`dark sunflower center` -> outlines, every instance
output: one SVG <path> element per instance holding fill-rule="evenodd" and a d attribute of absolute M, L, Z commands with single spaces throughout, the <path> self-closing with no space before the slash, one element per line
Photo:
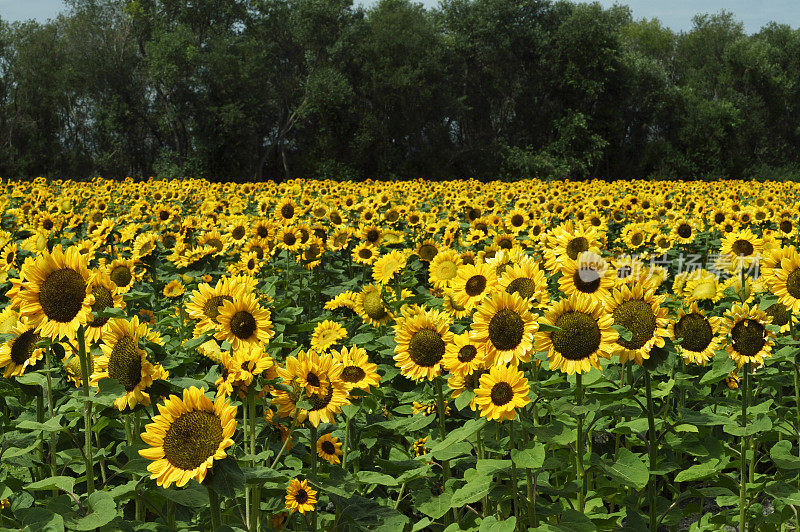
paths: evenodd
<path fill-rule="evenodd" d="M 733 243 L 731 248 L 734 254 L 738 256 L 747 256 L 751 255 L 754 251 L 754 247 L 752 243 L 747 240 L 743 239 L 738 239 Z"/>
<path fill-rule="evenodd" d="M 469 362 L 473 360 L 477 354 L 477 350 L 475 346 L 471 345 L 466 345 L 461 347 L 458 353 L 457 357 L 460 362 L 465 363 Z"/>
<path fill-rule="evenodd" d="M 232 316 L 230 323 L 231 332 L 240 339 L 248 339 L 253 335 L 257 328 L 257 324 L 255 318 L 250 312 L 244 311 L 238 311 Z"/>
<path fill-rule="evenodd" d="M 166 235 L 163 240 L 163 242 L 164 246 L 168 249 L 170 249 L 174 247 L 177 241 L 175 236 L 173 235 Z"/>
<path fill-rule="evenodd" d="M 132 391 L 141 381 L 141 370 L 142 372 L 141 358 L 134 339 L 128 336 L 123 336 L 116 343 L 109 358 L 108 367 L 108 373 L 110 377 L 120 382 L 128 392 Z"/>
<path fill-rule="evenodd" d="M 119 265 L 112 269 L 110 276 L 111 279 L 117 286 L 122 287 L 128 286 L 132 280 L 132 273 L 128 267 L 124 265 Z"/>
<path fill-rule="evenodd" d="M 441 361 L 445 351 L 445 342 L 437 332 L 431 329 L 421 329 L 414 334 L 409 342 L 410 357 L 418 366 L 425 367 L 432 367 Z"/>
<path fill-rule="evenodd" d="M 212 246 L 218 253 L 222 251 L 224 247 L 224 246 L 222 242 L 219 238 L 211 238 L 205 243 L 208 245 Z"/>
<path fill-rule="evenodd" d="M 788 275 L 786 285 L 787 291 L 791 296 L 795 298 L 800 299 L 800 268 L 794 270 Z"/>
<path fill-rule="evenodd" d="M 334 455 L 336 451 L 335 446 L 331 441 L 326 440 L 321 443 L 321 448 L 324 453 L 328 455 Z"/>
<path fill-rule="evenodd" d="M 582 268 L 577 269 L 573 275 L 573 282 L 577 290 L 581 292 L 590 294 L 594 293 L 599 289 L 601 282 L 601 277 L 595 269 L 580 267 Z"/>
<path fill-rule="evenodd" d="M 320 380 L 318 376 L 313 372 L 309 372 L 306 377 L 306 381 L 312 386 L 319 387 L 320 385 Z"/>
<path fill-rule="evenodd" d="M 296 502 L 301 505 L 305 504 L 308 500 L 309 498 L 307 492 L 303 489 L 299 489 L 296 494 L 295 497 Z"/>
<path fill-rule="evenodd" d="M 502 406 L 510 402 L 514 398 L 513 390 L 509 383 L 505 382 L 497 382 L 492 388 L 490 395 L 492 403 L 496 406 Z"/>
<path fill-rule="evenodd" d="M 780 222 L 779 226 L 780 230 L 784 233 L 789 233 L 791 232 L 793 227 L 791 221 L 787 220 L 784 220 Z"/>
<path fill-rule="evenodd" d="M 256 264 L 255 260 L 251 258 L 252 259 L 249 259 L 246 265 L 246 266 L 248 270 L 252 270 L 254 269 Z"/>
<path fill-rule="evenodd" d="M 375 243 L 379 240 L 380 236 L 380 232 L 376 229 L 371 229 L 367 231 L 366 236 L 366 240 L 371 243 Z"/>
<path fill-rule="evenodd" d="M 581 252 L 587 251 L 589 248 L 589 243 L 586 238 L 581 236 L 582 237 L 577 237 L 570 240 L 566 247 L 566 253 L 570 259 L 575 260 Z"/>
<path fill-rule="evenodd" d="M 364 295 L 363 306 L 365 312 L 369 318 L 376 320 L 380 320 L 387 316 L 387 312 L 383 304 L 382 295 L 377 291 L 370 291 Z"/>
<path fill-rule="evenodd" d="M 170 215 L 170 212 L 166 210 L 161 210 L 159 213 L 159 217 L 161 221 L 165 221 L 169 219 Z"/>
<path fill-rule="evenodd" d="M 631 237 L 631 242 L 634 247 L 637 247 L 643 243 L 644 239 L 644 235 L 640 233 L 636 233 Z"/>
<path fill-rule="evenodd" d="M 361 381 L 366 375 L 365 371 L 361 368 L 357 366 L 346 366 L 343 370 L 341 374 L 342 380 L 346 382 L 352 383 L 356 383 Z"/>
<path fill-rule="evenodd" d="M 747 318 L 737 323 L 731 330 L 731 335 L 733 342 L 733 348 L 739 353 L 745 356 L 754 356 L 760 351 L 766 342 L 765 333 L 765 328 L 755 320 Z"/>
<path fill-rule="evenodd" d="M 269 232 L 269 230 L 267 226 L 263 225 L 259 225 L 256 229 L 257 236 L 261 238 L 264 238 L 268 236 Z"/>
<path fill-rule="evenodd" d="M 173 421 L 166 433 L 163 445 L 165 457 L 170 464 L 177 468 L 184 470 L 192 470 L 198 467 L 207 459 L 215 453 L 223 439 L 223 429 L 219 418 L 210 412 L 196 411 L 182 413 L 178 418 Z"/>
<path fill-rule="evenodd" d="M 682 238 L 688 238 L 690 237 L 692 233 L 692 229 L 690 225 L 688 224 L 683 223 L 678 226 L 677 230 L 677 234 Z"/>
<path fill-rule="evenodd" d="M 706 349 L 713 339 L 713 331 L 711 326 L 707 319 L 698 313 L 692 313 L 684 316 L 675 324 L 674 331 L 675 337 L 683 339 L 681 344 L 682 348 L 686 349 L 693 352 L 701 352 Z"/>
<path fill-rule="evenodd" d="M 595 319 L 590 315 L 583 312 L 571 311 L 563 314 L 556 319 L 555 325 L 563 330 L 552 332 L 551 339 L 556 351 L 568 360 L 582 360 L 587 358 L 599 348 L 601 341 L 601 332 Z"/>
<path fill-rule="evenodd" d="M 496 349 L 505 351 L 514 349 L 519 346 L 523 337 L 525 325 L 521 316 L 513 310 L 505 308 L 499 311 L 494 315 L 490 321 L 488 328 L 488 334 L 491 341 Z"/>
<path fill-rule="evenodd" d="M 245 230 L 244 226 L 238 225 L 240 226 L 235 227 L 231 233 L 231 235 L 234 240 L 238 240 L 242 239 L 245 235 Z"/>
<path fill-rule="evenodd" d="M 651 306 L 646 302 L 642 300 L 633 300 L 625 302 L 615 309 L 613 313 L 614 323 L 624 327 L 632 332 L 632 336 L 630 340 L 619 339 L 618 343 L 628 349 L 638 349 L 645 345 L 652 338 L 656 328 L 656 319 Z"/>
<path fill-rule="evenodd" d="M 69 268 L 52 271 L 41 285 L 39 296 L 40 304 L 45 315 L 52 320 L 63 323 L 67 323 L 74 319 L 80 311 L 86 294 L 86 284 L 82 276 L 76 271 Z"/>
<path fill-rule="evenodd" d="M 297 238 L 296 237 L 293 233 L 289 232 L 284 235 L 283 242 L 287 245 L 292 246 L 297 242 Z"/>
<path fill-rule="evenodd" d="M 225 300 L 232 301 L 232 297 L 227 295 L 218 295 L 210 298 L 206 301 L 203 307 L 203 313 L 215 323 L 218 323 L 218 319 L 220 308 Z"/>
<path fill-rule="evenodd" d="M 465 285 L 465 291 L 470 297 L 474 297 L 482 293 L 485 289 L 487 285 L 487 279 L 482 275 L 475 275 L 468 280 Z"/>
<path fill-rule="evenodd" d="M 511 217 L 511 225 L 515 227 L 521 227 L 524 223 L 524 218 L 521 214 L 516 214 Z"/>
<path fill-rule="evenodd" d="M 766 314 L 772 318 L 772 323 L 776 325 L 781 326 L 788 324 L 791 317 L 791 313 L 787 307 L 780 303 L 776 302 L 765 310 Z"/>
<path fill-rule="evenodd" d="M 430 245 L 423 245 L 419 251 L 419 255 L 421 259 L 429 261 L 434 258 L 438 251 L 437 247 Z"/>
<path fill-rule="evenodd" d="M 332 387 L 329 382 L 325 388 L 326 392 L 324 396 L 318 393 L 314 393 L 309 396 L 308 399 L 312 406 L 311 411 L 315 411 L 323 409 L 327 407 L 331 400 L 333 396 L 334 391 Z"/>
<path fill-rule="evenodd" d="M 290 204 L 287 204 L 281 207 L 281 214 L 283 218 L 287 219 L 291 219 L 294 216 L 295 210 L 294 206 Z"/>
<path fill-rule="evenodd" d="M 36 344 L 41 337 L 32 329 L 29 329 L 18 336 L 18 337 L 12 341 L 10 357 L 12 362 L 16 365 L 21 365 L 31 357 L 36 348 Z"/>
<path fill-rule="evenodd" d="M 520 277 L 511 281 L 506 289 L 506 292 L 511 294 L 516 293 L 520 295 L 523 299 L 531 299 L 536 292 L 536 284 L 532 279 L 524 277 Z"/>
<path fill-rule="evenodd" d="M 95 302 L 91 307 L 93 315 L 109 307 L 113 307 L 113 299 L 109 290 L 101 285 L 93 287 L 92 292 L 95 298 Z M 88 326 L 95 327 L 102 327 L 108 320 L 108 318 L 102 318 L 94 317 Z"/>
<path fill-rule="evenodd" d="M 714 215 L 714 219 L 715 223 L 719 224 L 723 222 L 725 219 L 725 214 L 720 212 L 719 212 Z"/>
<path fill-rule="evenodd" d="M 368 248 L 363 248 L 359 250 L 359 257 L 363 259 L 368 259 L 372 257 L 372 251 Z"/>

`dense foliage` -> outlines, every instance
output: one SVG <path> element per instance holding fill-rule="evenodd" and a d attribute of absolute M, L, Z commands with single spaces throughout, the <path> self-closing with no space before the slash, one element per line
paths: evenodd
<path fill-rule="evenodd" d="M 800 309 L 797 185 L 791 182 L 521 182 L 431 181 L 382 182 L 310 181 L 211 184 L 205 180 L 50 182 L 40 180 L 3 183 L 0 199 L 0 530 L 178 530 L 495 531 L 586 532 L 609 530 L 784 531 L 800 524 L 800 363 L 797 314 Z"/>
<path fill-rule="evenodd" d="M 775 177 L 794 176 L 800 168 L 800 135 L 795 118 L 800 112 L 800 31 L 773 23 L 748 36 L 731 13 L 697 16 L 692 31 L 675 33 L 654 20 L 633 21 L 628 8 L 538 0 L 446 0 L 431 10 L 405 0 L 384 0 L 366 10 L 344 0 L 69 0 L 70 10 L 49 23 L 0 23 L 0 176 L 208 176 L 212 179 L 422 177 L 429 179 L 523 177 L 631 178 Z"/>

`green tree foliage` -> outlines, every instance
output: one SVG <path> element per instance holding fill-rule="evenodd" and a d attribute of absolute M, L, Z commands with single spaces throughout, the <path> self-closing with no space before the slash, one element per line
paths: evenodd
<path fill-rule="evenodd" d="M 698 15 L 690 32 L 675 33 L 655 20 L 633 20 L 628 8 L 545 0 L 446 0 L 431 10 L 408 0 L 382 0 L 368 8 L 354 6 L 351 0 L 198 0 L 190 4 L 174 0 L 68 0 L 69 11 L 48 22 L 0 23 L 0 177 L 164 176 L 205 176 L 216 180 L 306 177 L 353 178 L 427 177 L 684 178 L 795 176 L 800 170 L 800 130 L 795 119 L 800 107 L 800 30 L 773 23 L 749 36 L 731 12 Z"/>

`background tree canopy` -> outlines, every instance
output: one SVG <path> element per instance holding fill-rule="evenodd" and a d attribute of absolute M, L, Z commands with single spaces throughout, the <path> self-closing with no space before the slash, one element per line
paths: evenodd
<path fill-rule="evenodd" d="M 404 0 L 384 0 L 368 10 L 353 6 L 351 0 L 196 0 L 190 3 L 176 0 L 70 0 L 68 12 L 45 24 L 0 22 L 0 177 L 187 176 L 237 180 L 296 177 L 342 178 L 469 177 L 645 178 L 782 177 L 800 174 L 800 30 L 774 23 L 749 36 L 731 13 L 696 16 L 692 31 L 675 33 L 656 21 L 634 21 L 628 8 L 538 0 L 445 0 L 435 10 Z"/>

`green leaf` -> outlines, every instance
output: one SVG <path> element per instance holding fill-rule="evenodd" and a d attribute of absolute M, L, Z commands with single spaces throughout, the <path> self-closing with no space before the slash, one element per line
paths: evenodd
<path fill-rule="evenodd" d="M 209 340 L 213 338 L 213 336 L 207 333 L 205 333 L 199 337 L 191 339 L 187 341 L 183 344 L 183 348 L 189 350 L 194 349 Z"/>
<path fill-rule="evenodd" d="M 723 429 L 725 432 L 734 436 L 751 436 L 758 433 L 771 430 L 773 426 L 772 421 L 765 415 L 761 415 L 743 427 L 739 424 L 731 423 L 723 425 Z"/>
<path fill-rule="evenodd" d="M 460 508 L 467 504 L 471 504 L 480 500 L 490 492 L 492 487 L 492 477 L 477 474 L 465 485 L 454 492 L 450 503 L 452 507 Z"/>
<path fill-rule="evenodd" d="M 481 521 L 479 529 L 479 532 L 514 532 L 516 529 L 517 521 L 515 516 L 502 521 L 493 516 L 488 516 Z"/>
<path fill-rule="evenodd" d="M 200 508 L 207 507 L 209 503 L 209 499 L 207 490 L 201 486 L 189 484 L 183 488 L 160 489 L 158 493 L 168 499 L 180 505 L 190 508 Z"/>
<path fill-rule="evenodd" d="M 243 490 L 245 483 L 245 478 L 243 473 L 234 459 L 229 457 L 220 461 L 215 461 L 212 468 L 209 472 L 211 479 L 211 487 L 220 495 L 226 497 L 234 497 L 237 490 Z"/>
<path fill-rule="evenodd" d="M 462 441 L 476 433 L 481 428 L 486 424 L 486 419 L 482 417 L 477 419 L 472 419 L 468 421 L 461 427 L 453 431 L 443 440 L 433 445 L 430 452 L 434 453 L 440 451 L 455 443 Z"/>
<path fill-rule="evenodd" d="M 30 491 L 47 490 L 57 489 L 69 493 L 73 493 L 75 481 L 72 477 L 64 476 L 54 476 L 26 485 L 25 489 Z"/>
<path fill-rule="evenodd" d="M 511 460 L 517 467 L 531 469 L 537 469 L 541 468 L 544 462 L 545 450 L 545 446 L 542 444 L 537 444 L 533 442 L 528 444 L 528 448 L 520 450 L 513 449 L 511 452 Z"/>
<path fill-rule="evenodd" d="M 67 523 L 69 529 L 81 531 L 93 530 L 103 526 L 112 521 L 117 515 L 116 505 L 112 496 L 108 493 L 101 491 L 96 491 L 89 496 L 86 502 L 85 507 L 88 512 L 84 517 Z"/>
<path fill-rule="evenodd" d="M 723 469 L 726 464 L 719 459 L 715 458 L 709 458 L 707 461 L 690 467 L 678 473 L 675 478 L 675 482 L 681 482 L 701 480 L 709 477 L 715 474 L 719 471 Z"/>
<path fill-rule="evenodd" d="M 713 360 L 712 368 L 705 373 L 698 383 L 701 385 L 715 383 L 727 376 L 735 369 L 735 365 L 726 352 L 722 351 L 716 354 Z"/>
<path fill-rule="evenodd" d="M 63 429 L 62 428 L 61 421 L 64 416 L 60 414 L 42 423 L 37 422 L 30 420 L 24 420 L 18 423 L 18 428 L 22 430 L 29 430 L 49 432 L 57 432 Z"/>
<path fill-rule="evenodd" d="M 633 332 L 621 325 L 613 325 L 612 327 L 617 331 L 621 340 L 628 341 L 632 340 Z"/>
<path fill-rule="evenodd" d="M 17 382 L 21 384 L 39 386 L 46 386 L 46 377 L 38 372 L 31 372 L 22 375 L 16 378 Z"/>
<path fill-rule="evenodd" d="M 474 391 L 466 389 L 455 399 L 454 403 L 456 407 L 459 411 L 463 409 L 468 406 L 471 401 L 475 396 Z"/>
<path fill-rule="evenodd" d="M 538 325 L 538 329 L 539 331 L 548 332 L 561 332 L 564 330 L 554 325 L 543 323 L 539 323 Z"/>
<path fill-rule="evenodd" d="M 127 319 L 126 313 L 120 308 L 111 307 L 107 307 L 99 312 L 92 312 L 93 316 L 97 319 L 113 319 L 111 318 Z"/>
<path fill-rule="evenodd" d="M 388 486 L 397 486 L 398 484 L 397 479 L 389 475 L 373 471 L 359 471 L 357 475 L 355 475 L 356 479 L 361 483 L 366 484 L 374 484 Z"/>
<path fill-rule="evenodd" d="M 606 473 L 616 480 L 626 485 L 637 489 L 641 489 L 646 486 L 649 479 L 649 472 L 648 468 L 642 460 L 638 456 L 627 449 L 623 447 L 619 449 L 618 460 L 613 465 L 601 464 Z"/>
<path fill-rule="evenodd" d="M 787 440 L 780 440 L 770 450 L 770 456 L 779 469 L 789 470 L 800 469 L 800 458 L 791 454 L 792 446 L 791 442 Z"/>
<path fill-rule="evenodd" d="M 25 524 L 27 530 L 34 530 L 37 532 L 64 532 L 65 529 L 63 516 L 58 513 L 46 508 L 37 507 L 19 509 L 15 511 L 16 517 L 20 519 L 21 523 Z"/>
<path fill-rule="evenodd" d="M 766 493 L 787 504 L 796 506 L 800 506 L 800 490 L 792 486 L 782 482 L 774 482 L 768 484 L 765 488 Z"/>

